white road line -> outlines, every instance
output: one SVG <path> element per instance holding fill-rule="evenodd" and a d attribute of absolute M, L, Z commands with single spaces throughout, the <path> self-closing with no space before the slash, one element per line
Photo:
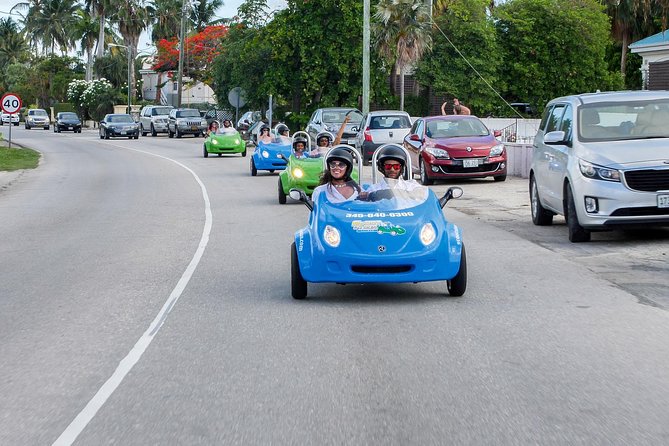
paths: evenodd
<path fill-rule="evenodd" d="M 119 364 L 113 374 L 103 385 L 78 415 L 74 419 L 53 444 L 54 446 L 71 445 L 81 433 L 139 360 L 148 347 L 174 307 L 191 278 L 200 261 L 208 242 L 212 226 L 212 216 L 209 197 L 205 186 L 198 176 L 189 168 L 176 160 L 163 156 L 140 150 L 119 146 L 124 149 L 131 150 L 165 159 L 178 165 L 191 173 L 201 188 L 205 206 L 205 223 L 198 247 L 191 261 L 160 311 L 148 328 L 123 360 Z"/>

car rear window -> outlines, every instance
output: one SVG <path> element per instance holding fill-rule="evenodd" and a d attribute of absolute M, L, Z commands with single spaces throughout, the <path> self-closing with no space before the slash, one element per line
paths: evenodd
<path fill-rule="evenodd" d="M 411 128 L 411 123 L 409 118 L 405 116 L 377 116 L 371 118 L 370 123 L 370 130 L 387 129 Z"/>

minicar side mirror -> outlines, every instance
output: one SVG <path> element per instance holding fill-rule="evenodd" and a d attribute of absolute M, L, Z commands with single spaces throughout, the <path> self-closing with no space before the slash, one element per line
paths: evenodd
<path fill-rule="evenodd" d="M 451 199 L 456 199 L 460 198 L 463 194 L 463 189 L 459 187 L 455 186 L 454 187 L 450 187 L 443 196 L 439 199 L 440 207 L 443 208 L 447 202 Z"/>
<path fill-rule="evenodd" d="M 289 193 L 290 197 L 295 200 L 304 202 L 307 207 L 310 211 L 313 210 L 313 203 L 310 198 L 309 198 L 305 192 L 299 189 L 291 189 Z"/>

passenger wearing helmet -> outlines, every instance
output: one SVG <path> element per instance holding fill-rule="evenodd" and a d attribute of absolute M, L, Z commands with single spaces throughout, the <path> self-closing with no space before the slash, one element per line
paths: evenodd
<path fill-rule="evenodd" d="M 270 127 L 265 124 L 261 126 L 258 137 L 258 142 L 262 142 L 268 144 L 268 143 L 272 143 L 272 137 L 270 133 Z"/>
<path fill-rule="evenodd" d="M 219 122 L 214 120 L 210 123 L 207 131 L 207 135 L 212 135 L 218 133 L 219 127 Z"/>
<path fill-rule="evenodd" d="M 428 189 L 411 178 L 412 173 L 406 171 L 407 167 L 407 154 L 401 147 L 394 145 L 389 145 L 379 149 L 376 158 L 376 168 L 384 175 L 376 184 L 370 185 L 364 192 L 360 194 L 360 199 L 374 201 L 383 198 L 392 198 L 390 197 L 417 199 L 423 199 L 427 197 Z M 388 190 L 392 192 L 382 194 L 377 191 Z"/>
<path fill-rule="evenodd" d="M 281 124 L 276 127 L 276 130 L 277 134 L 276 141 L 277 143 L 284 144 L 288 144 L 292 141 L 289 135 L 289 129 L 286 125 L 282 124 Z"/>
<path fill-rule="evenodd" d="M 312 200 L 316 201 L 321 194 L 325 194 L 326 198 L 333 203 L 338 203 L 353 200 L 357 198 L 360 192 L 360 187 L 351 176 L 353 169 L 353 158 L 351 154 L 347 149 L 340 147 L 336 147 L 329 151 L 325 160 L 326 168 L 321 177 L 319 185 L 315 188 L 312 196 Z"/>
<path fill-rule="evenodd" d="M 332 146 L 333 138 L 332 134 L 326 131 L 318 133 L 316 140 L 317 147 L 309 153 L 311 157 L 318 157 L 325 156 Z"/>
<path fill-rule="evenodd" d="M 307 146 L 307 140 L 303 137 L 299 136 L 294 139 L 293 144 L 293 155 L 298 159 L 305 159 L 310 157 L 306 152 Z"/>
<path fill-rule="evenodd" d="M 224 119 L 223 123 L 223 127 L 226 128 L 231 128 L 232 126 L 232 122 L 228 119 Z"/>

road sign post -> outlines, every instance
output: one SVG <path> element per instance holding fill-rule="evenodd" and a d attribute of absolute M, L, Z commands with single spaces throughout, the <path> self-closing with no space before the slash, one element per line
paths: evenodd
<path fill-rule="evenodd" d="M 5 93 L 0 100 L 0 106 L 4 112 L 10 114 L 9 121 L 9 130 L 8 145 L 11 150 L 11 146 L 12 120 L 12 115 L 17 114 L 20 110 L 22 105 L 20 97 L 18 95 L 11 93 Z"/>

